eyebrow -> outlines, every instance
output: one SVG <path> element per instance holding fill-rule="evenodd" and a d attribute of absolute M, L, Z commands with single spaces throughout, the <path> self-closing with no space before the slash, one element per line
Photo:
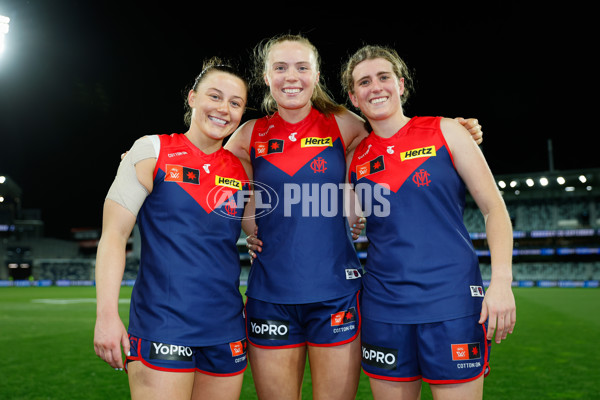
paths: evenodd
<path fill-rule="evenodd" d="M 210 87 L 206 89 L 208 90 L 207 91 L 213 90 L 218 92 L 222 95 L 225 93 L 219 89 L 214 87 Z M 246 103 L 246 101 L 243 97 L 235 95 L 231 97 L 237 98 L 241 100 L 245 103 Z"/>
<path fill-rule="evenodd" d="M 378 77 L 382 75 L 388 74 L 392 74 L 392 72 L 390 71 L 381 71 L 377 73 L 376 72 L 375 76 Z M 370 78 L 370 75 L 366 75 L 360 78 L 358 78 L 354 81 L 356 82 L 360 81 L 364 79 Z"/>
<path fill-rule="evenodd" d="M 283 61 L 276 61 L 274 62 L 273 62 L 272 66 L 285 65 L 311 65 L 311 62 L 309 61 L 300 61 L 292 63 L 290 63 Z"/>

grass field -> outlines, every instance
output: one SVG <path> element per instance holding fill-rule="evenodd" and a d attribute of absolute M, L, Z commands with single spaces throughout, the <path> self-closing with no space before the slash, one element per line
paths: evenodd
<path fill-rule="evenodd" d="M 29 288 L 0 288 L 0 400 L 71 399 L 107 399 L 116 400 L 129 398 L 127 379 L 125 372 L 116 372 L 96 357 L 92 345 L 95 314 L 94 287 L 33 287 Z M 600 399 L 600 289 L 538 288 L 514 288 L 518 315 L 517 328 L 507 341 L 493 347 L 491 355 L 491 373 L 485 382 L 484 399 Z M 245 374 L 242 399 L 256 399 L 249 368 Z M 367 378 L 363 373 L 357 399 L 372 399 Z M 125 287 L 122 291 L 121 315 L 126 320 L 128 312 L 128 298 L 132 289 Z M 303 387 L 305 400 L 311 398 L 310 375 L 308 369 Z M 432 399 L 429 389 L 425 385 L 422 399 Z"/>

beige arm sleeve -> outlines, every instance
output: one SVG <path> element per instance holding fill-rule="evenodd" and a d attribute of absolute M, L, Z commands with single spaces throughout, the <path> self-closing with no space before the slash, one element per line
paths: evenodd
<path fill-rule="evenodd" d="M 155 135 L 150 136 L 145 136 L 135 141 L 132 147 L 121 161 L 115 178 L 108 192 L 106 198 L 114 201 L 126 208 L 136 217 L 145 199 L 149 193 L 147 189 L 140 182 L 137 177 L 135 165 L 142 160 L 150 158 L 158 158 L 160 147 L 160 139 Z"/>

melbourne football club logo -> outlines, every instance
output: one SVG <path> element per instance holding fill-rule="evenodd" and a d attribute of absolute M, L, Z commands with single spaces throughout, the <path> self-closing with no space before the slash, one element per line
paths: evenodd
<path fill-rule="evenodd" d="M 412 179 L 415 184 L 419 187 L 424 186 L 428 186 L 432 182 L 429 178 L 430 174 L 425 170 L 423 169 L 419 169 L 421 170 L 415 172 Z"/>
<path fill-rule="evenodd" d="M 311 162 L 310 167 L 313 171 L 315 173 L 324 173 L 327 169 L 326 165 L 327 163 L 322 157 L 318 157 Z"/>

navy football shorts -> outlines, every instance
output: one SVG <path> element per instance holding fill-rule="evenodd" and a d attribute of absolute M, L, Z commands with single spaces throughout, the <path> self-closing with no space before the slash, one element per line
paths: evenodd
<path fill-rule="evenodd" d="M 372 378 L 394 381 L 412 381 L 420 379 L 433 384 L 447 384 L 468 382 L 488 373 L 491 342 L 486 339 L 486 325 L 478 324 L 479 314 L 468 317 L 439 322 L 422 324 L 394 324 L 364 319 L 361 331 L 362 351 L 362 366 L 365 373 Z"/>
<path fill-rule="evenodd" d="M 197 371 L 205 374 L 217 376 L 231 376 L 243 373 L 247 366 L 247 345 L 245 337 L 238 341 L 211 346 L 201 347 L 191 347 L 155 342 L 135 337 L 130 334 L 130 354 L 126 357 L 126 362 L 139 361 L 148 367 L 156 370 L 172 372 L 193 372 Z"/>
<path fill-rule="evenodd" d="M 287 348 L 307 345 L 324 347 L 341 345 L 351 342 L 359 336 L 361 321 L 358 298 L 359 294 L 355 293 L 346 297 L 315 303 L 293 305 L 269 303 L 254 299 L 248 298 L 245 306 L 246 316 L 247 338 L 252 345 L 263 348 Z"/>

